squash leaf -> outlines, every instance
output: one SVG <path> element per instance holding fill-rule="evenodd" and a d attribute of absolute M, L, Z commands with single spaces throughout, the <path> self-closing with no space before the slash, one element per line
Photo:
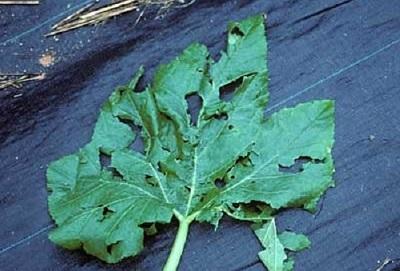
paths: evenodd
<path fill-rule="evenodd" d="M 284 248 L 278 236 L 274 218 L 270 221 L 263 225 L 263 227 L 255 231 L 258 238 L 265 249 L 258 254 L 261 260 L 268 269 L 270 271 L 280 271 L 284 270 L 284 262 L 287 258 Z"/>
<path fill-rule="evenodd" d="M 267 46 L 263 16 L 255 16 L 242 21 L 229 24 L 227 48 L 218 61 L 212 59 L 204 45 L 192 44 L 170 63 L 160 65 L 151 84 L 139 93 L 135 88 L 144 71 L 141 67 L 129 85 L 116 89 L 102 107 L 91 140 L 81 149 L 50 164 L 47 173 L 49 196 L 49 211 L 57 226 L 49 235 L 53 242 L 68 249 L 82 249 L 108 263 L 115 263 L 126 257 L 137 255 L 142 250 L 144 235 L 156 234 L 157 223 L 170 223 L 174 216 L 179 222 L 178 234 L 164 270 L 176 270 L 185 242 L 189 226 L 193 221 L 208 222 L 216 227 L 224 214 L 238 220 L 260 223 L 267 221 L 256 233 L 265 249 L 259 256 L 270 270 L 289 270 L 294 263 L 286 255 L 284 248 L 295 251 L 308 247 L 309 243 L 302 237 L 285 232 L 278 236 L 273 218 L 282 208 L 299 207 L 312 211 L 321 195 L 332 185 L 333 162 L 331 156 L 334 128 L 334 102 L 327 100 L 315 101 L 282 110 L 266 118 L 263 113 L 268 101 Z M 190 115 L 187 97 L 197 95 L 202 102 L 197 118 Z M 230 100 L 223 98 L 221 92 L 231 84 L 237 85 Z M 144 152 L 138 152 L 131 147 L 140 138 L 144 143 Z M 110 164 L 104 163 L 104 156 L 110 160 Z"/>
<path fill-rule="evenodd" d="M 298 234 L 291 232 L 287 231 L 283 231 L 285 232 L 280 233 L 278 237 L 283 246 L 287 249 L 291 251 L 295 251 L 295 252 L 303 250 L 309 248 L 311 244 L 310 240 L 304 235 L 302 234 Z"/>
<path fill-rule="evenodd" d="M 290 257 L 288 257 L 285 250 L 293 251 L 297 252 L 305 249 L 309 247 L 311 243 L 305 235 L 301 234 L 297 234 L 292 232 L 286 231 L 279 234 L 277 232 L 275 221 L 275 219 L 272 219 L 260 227 L 259 225 L 256 225 L 255 233 L 259 240 L 261 244 L 265 249 L 258 254 L 260 259 L 269 271 L 288 271 L 293 270 L 294 266 L 294 260 Z"/>

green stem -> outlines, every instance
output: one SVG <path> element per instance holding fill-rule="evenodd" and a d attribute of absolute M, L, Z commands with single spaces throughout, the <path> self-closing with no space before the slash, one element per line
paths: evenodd
<path fill-rule="evenodd" d="M 187 238 L 189 229 L 189 225 L 190 225 L 194 218 L 194 217 L 191 216 L 187 217 L 183 217 L 179 212 L 175 211 L 174 212 L 175 215 L 179 221 L 179 226 L 177 234 L 175 238 L 175 240 L 170 253 L 168 257 L 167 261 L 163 269 L 163 271 L 176 271 L 179 265 L 181 257 L 183 253 L 184 248 Z"/>

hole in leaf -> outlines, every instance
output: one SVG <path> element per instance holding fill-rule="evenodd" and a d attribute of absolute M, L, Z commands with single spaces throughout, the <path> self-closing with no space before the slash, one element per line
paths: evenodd
<path fill-rule="evenodd" d="M 245 35 L 240 29 L 238 26 L 236 26 L 231 30 L 231 34 L 243 37 Z"/>
<path fill-rule="evenodd" d="M 317 164 L 325 163 L 325 159 L 314 159 L 313 158 L 312 163 Z"/>
<path fill-rule="evenodd" d="M 102 168 L 106 168 L 110 167 L 111 163 L 111 157 L 109 155 L 105 154 L 102 152 L 100 152 L 100 163 Z"/>
<path fill-rule="evenodd" d="M 134 141 L 131 145 L 130 148 L 139 153 L 144 154 L 145 152 L 145 146 L 143 137 L 142 137 L 140 132 L 137 132 L 137 133 L 136 137 Z"/>
<path fill-rule="evenodd" d="M 207 198 L 203 195 L 202 195 L 199 200 L 200 203 L 204 203 L 206 199 Z"/>
<path fill-rule="evenodd" d="M 236 161 L 236 164 L 240 164 L 244 166 L 248 166 L 247 167 L 254 165 L 253 164 L 251 160 L 250 155 L 251 153 L 250 152 L 245 155 L 241 156 L 240 155 Z"/>
<path fill-rule="evenodd" d="M 135 93 L 139 93 L 142 92 L 147 91 L 147 88 L 150 82 L 149 74 L 145 73 L 139 79 L 139 80 L 136 85 L 135 89 L 133 90 Z"/>
<path fill-rule="evenodd" d="M 123 176 L 117 169 L 113 168 L 111 168 L 111 172 L 113 176 L 113 177 L 117 178 L 121 178 L 122 180 Z"/>
<path fill-rule="evenodd" d="M 152 177 L 154 176 L 146 175 L 145 174 L 145 179 L 146 183 L 147 183 L 152 186 L 155 187 L 157 185 L 156 180 Z"/>
<path fill-rule="evenodd" d="M 114 214 L 114 211 L 106 206 L 104 207 L 103 208 L 102 215 L 106 217 L 112 214 L 113 212 Z"/>
<path fill-rule="evenodd" d="M 120 117 L 119 115 L 118 117 L 117 117 L 120 122 L 127 125 L 134 131 L 135 129 L 135 124 L 129 119 Z"/>
<path fill-rule="evenodd" d="M 311 157 L 305 156 L 301 156 L 296 159 L 295 160 L 294 164 L 293 164 L 290 166 L 286 166 L 279 164 L 279 170 L 280 172 L 291 173 L 299 173 L 303 171 L 304 169 L 304 164 L 311 163 L 323 163 L 323 160 L 315 159 L 314 161 Z"/>
<path fill-rule="evenodd" d="M 197 123 L 197 122 L 200 110 L 202 107 L 203 100 L 202 100 L 201 96 L 196 93 L 192 93 L 194 94 L 185 95 L 187 96 L 185 98 L 188 106 L 187 108 L 187 112 L 190 116 L 191 123 L 194 127 Z"/>
<path fill-rule="evenodd" d="M 106 249 L 108 254 L 110 254 L 111 256 L 112 252 L 116 246 L 118 246 L 121 241 L 116 241 L 118 242 L 108 245 L 107 245 Z"/>
<path fill-rule="evenodd" d="M 98 207 L 102 207 L 102 217 L 98 220 L 101 222 L 110 217 L 114 212 L 115 211 L 111 209 L 106 206 L 100 206 Z"/>
<path fill-rule="evenodd" d="M 160 113 L 159 113 L 161 120 L 166 121 L 171 121 L 173 122 L 172 118 L 168 115 L 162 112 Z"/>
<path fill-rule="evenodd" d="M 156 234 L 157 234 L 158 231 L 155 223 L 144 223 L 140 225 L 144 230 L 145 234 L 148 236 L 152 236 Z"/>
<path fill-rule="evenodd" d="M 222 112 L 221 113 L 215 114 L 213 117 L 218 120 L 227 120 L 229 118 L 227 114 L 228 113 Z"/>
<path fill-rule="evenodd" d="M 222 188 L 226 186 L 226 183 L 224 179 L 219 179 L 221 178 L 217 179 L 214 181 L 215 186 L 218 188 Z"/>
<path fill-rule="evenodd" d="M 107 253 L 110 254 L 112 253 L 112 249 L 114 247 L 112 245 L 108 245 L 107 248 Z"/>
<path fill-rule="evenodd" d="M 221 87 L 219 91 L 219 96 L 220 100 L 227 102 L 231 101 L 234 95 L 234 91 L 241 85 L 243 81 L 243 77 L 241 77 Z"/>
<path fill-rule="evenodd" d="M 240 206 L 240 204 L 238 203 L 232 203 L 232 206 L 235 208 L 239 208 Z"/>
<path fill-rule="evenodd" d="M 125 124 L 129 126 L 134 133 L 135 135 L 135 139 L 130 146 L 130 150 L 131 149 L 139 153 L 144 154 L 144 148 L 145 150 L 144 141 L 142 135 L 142 127 L 138 125 L 136 125 L 133 121 L 126 119 L 119 118 L 120 121 Z"/>

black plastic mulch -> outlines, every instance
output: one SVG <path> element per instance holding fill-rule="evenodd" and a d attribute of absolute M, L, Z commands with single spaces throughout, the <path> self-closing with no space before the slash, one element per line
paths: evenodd
<path fill-rule="evenodd" d="M 23 88 L 2 90 L 0 98 L 0 270 L 160 270 L 174 238 L 177 225 L 165 226 L 159 235 L 146 241 L 146 248 L 141 256 L 108 266 L 81 252 L 71 252 L 55 247 L 46 237 L 52 223 L 47 213 L 45 178 L 45 167 L 50 161 L 75 151 L 89 140 L 99 107 L 116 86 L 128 81 L 139 65 L 145 65 L 147 72 L 144 82 L 150 79 L 156 66 L 171 59 L 192 42 L 199 41 L 209 46 L 214 56 L 224 47 L 226 22 L 266 12 L 269 43 L 270 93 L 271 97 L 267 115 L 282 107 L 313 99 L 331 98 L 336 100 L 336 144 L 334 150 L 337 187 L 329 191 L 320 205 L 320 211 L 315 215 L 300 211 L 288 211 L 277 220 L 280 229 L 290 229 L 308 234 L 312 241 L 312 248 L 296 256 L 296 270 L 361 270 L 375 270 L 385 258 L 396 259 L 383 270 L 399 270 L 400 266 L 400 44 L 400 6 L 398 1 L 338 1 L 334 0 L 306 1 L 199 1 L 187 8 L 172 10 L 163 19 L 153 20 L 155 12 L 151 12 L 135 27 L 135 17 L 131 15 L 122 16 L 103 25 L 87 28 L 61 35 L 57 39 L 43 37 L 52 23 L 66 15 L 83 1 L 44 1 L 36 7 L 0 7 L 0 73 L 31 72 L 46 71 L 46 80 L 26 84 Z M 179 270 L 264 270 L 257 257 L 260 246 L 247 225 L 234 223 L 225 218 L 216 232 L 208 225 L 193 225 L 181 265 Z M 55 57 L 55 64 L 45 69 L 38 62 L 41 55 L 48 53 Z"/>

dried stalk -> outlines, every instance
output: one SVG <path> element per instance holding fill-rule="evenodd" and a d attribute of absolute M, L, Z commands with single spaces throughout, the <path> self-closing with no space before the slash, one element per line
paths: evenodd
<path fill-rule="evenodd" d="M 163 10 L 170 7 L 175 4 L 180 5 L 177 7 L 185 7 L 193 3 L 196 0 L 193 0 L 188 3 L 184 0 L 119 0 L 110 4 L 104 5 L 93 9 L 94 3 L 88 5 L 72 14 L 52 27 L 52 31 L 45 36 L 51 36 L 89 25 L 95 25 L 105 21 L 110 18 L 133 11 L 137 11 L 140 12 L 138 17 L 136 23 L 142 18 L 145 8 L 151 5 L 160 6 Z"/>
<path fill-rule="evenodd" d="M 6 0 L 0 0 L 0 5 L 35 5 L 39 4 L 39 0 L 34 0 L 28 1 L 30 0 L 24 1 L 23 0 L 17 1 L 13 1 L 9 0 L 5 1 Z"/>
<path fill-rule="evenodd" d="M 23 83 L 30 81 L 41 80 L 45 79 L 45 74 L 43 73 L 36 73 L 32 74 L 0 74 L 0 90 L 10 87 L 18 88 L 22 87 Z"/>
<path fill-rule="evenodd" d="M 378 268 L 378 269 L 375 270 L 378 271 L 383 271 L 384 268 L 391 263 L 393 263 L 391 262 L 393 261 L 388 258 L 386 258 Z"/>

